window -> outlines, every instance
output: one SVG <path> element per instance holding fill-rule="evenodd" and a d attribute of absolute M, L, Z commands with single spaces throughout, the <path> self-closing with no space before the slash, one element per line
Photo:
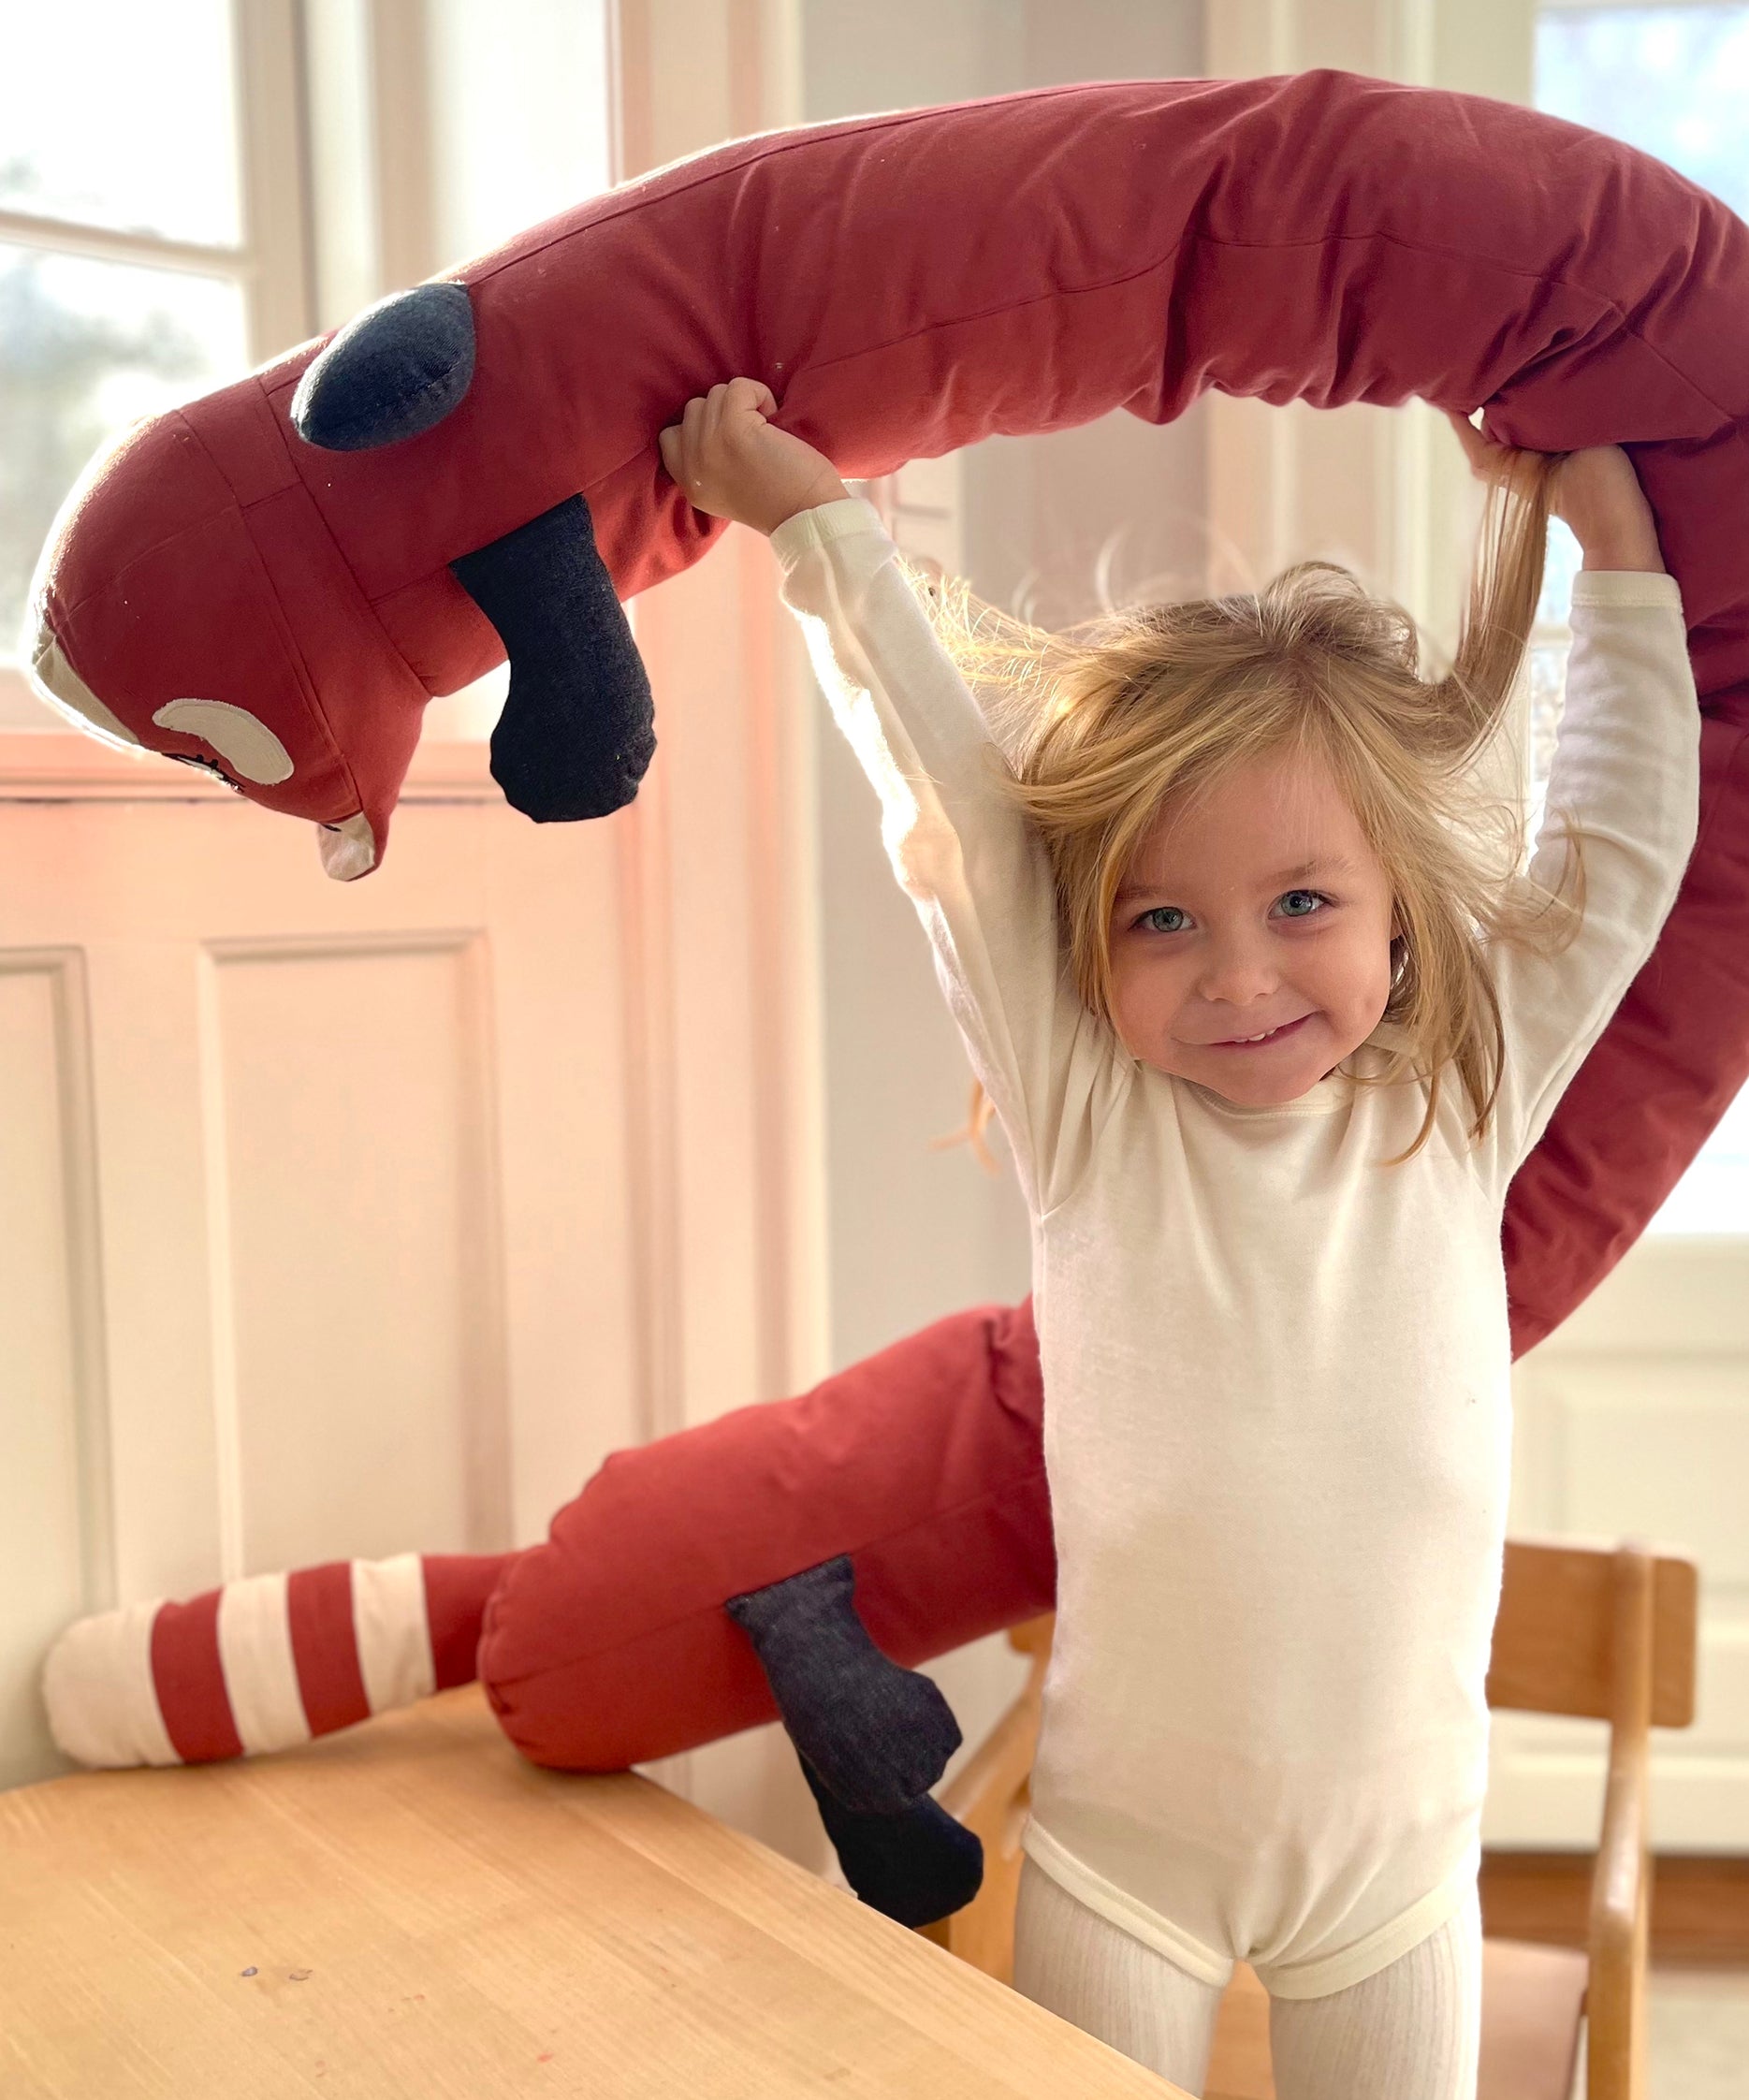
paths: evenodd
<path fill-rule="evenodd" d="M 134 420 L 216 386 L 308 332 L 305 252 L 297 136 L 297 67 L 290 0 L 56 0 L 56 6 L 7 9 L 0 88 L 0 660 L 13 660 L 31 573 L 58 505 L 92 454 Z M 0 728 L 59 728 L 15 672 L 0 674 Z"/>
<path fill-rule="evenodd" d="M 1749 4 L 1619 5 L 1544 0 L 1537 23 L 1536 99 L 1538 108 L 1626 140 L 1662 159 L 1715 194 L 1741 214 L 1749 215 Z M 1663 1233 L 1749 1233 L 1749 1088 L 1736 1101 L 1649 1229 Z M 1578 567 L 1578 549 L 1564 527 L 1552 532 L 1550 568 L 1532 652 L 1532 733 L 1538 773 L 1545 774 L 1558 718 L 1572 577 Z"/>
<path fill-rule="evenodd" d="M 1749 6 L 1735 4 L 1614 5 L 1559 1 L 1539 8 L 1536 51 L 1536 96 L 1538 108 L 1624 139 L 1656 156 L 1716 195 L 1741 215 L 1749 216 L 1749 130 L 1745 126 L 1745 91 L 1749 91 Z"/>

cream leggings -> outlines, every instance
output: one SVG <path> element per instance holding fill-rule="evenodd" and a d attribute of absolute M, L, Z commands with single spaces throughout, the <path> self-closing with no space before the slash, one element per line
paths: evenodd
<path fill-rule="evenodd" d="M 1319 1999 L 1271 2001 L 1270 2043 L 1278 2100 L 1475 2100 L 1479 2031 L 1480 1933 L 1478 1899 L 1473 1890 L 1467 1903 L 1440 1929 L 1380 1972 L 1349 1988 Z M 1024 1994 L 1194 2094 L 1202 2094 L 1221 1991 L 1191 1976 L 1074 1899 L 1028 1859 L 1023 1867 L 1016 1927 L 1015 1985 Z"/>

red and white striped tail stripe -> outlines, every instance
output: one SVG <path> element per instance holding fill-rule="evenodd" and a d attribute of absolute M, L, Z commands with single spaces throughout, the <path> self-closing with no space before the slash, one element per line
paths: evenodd
<path fill-rule="evenodd" d="M 288 1748 L 472 1677 L 481 1611 L 501 1564 L 499 1557 L 439 1558 L 407 1553 L 378 1561 L 353 1561 L 239 1580 L 184 1603 L 158 1602 L 131 1606 L 77 1622 L 57 1642 L 44 1664 L 43 1688 L 52 1736 L 65 1754 L 84 1765 L 101 1767 L 190 1763 Z"/>

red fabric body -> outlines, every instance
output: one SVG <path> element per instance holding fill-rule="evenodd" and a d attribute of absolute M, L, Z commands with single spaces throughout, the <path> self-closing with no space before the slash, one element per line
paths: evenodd
<path fill-rule="evenodd" d="M 554 1522 L 548 1543 L 513 1558 L 487 1609 L 479 1671 L 506 1734 L 536 1763 L 601 1772 L 679 1751 L 776 1717 L 775 1708 L 750 1642 L 721 1609 L 724 1600 L 845 1553 L 853 1557 L 858 1610 L 878 1645 L 902 1663 L 913 1664 L 1052 1607 L 1056 1570 L 1040 1432 L 1042 1388 L 1030 1305 L 954 1315 L 794 1399 L 749 1408 L 612 1458 Z"/>

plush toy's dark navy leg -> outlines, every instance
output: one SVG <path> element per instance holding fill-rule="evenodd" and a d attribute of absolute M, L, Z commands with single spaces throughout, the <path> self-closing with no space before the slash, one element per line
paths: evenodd
<path fill-rule="evenodd" d="M 854 1610 L 853 1564 L 841 1556 L 764 1589 L 727 1600 L 725 1610 L 750 1635 L 848 1881 L 861 1900 L 908 1927 L 930 1923 L 964 1906 L 977 1892 L 983 1874 L 982 1843 L 937 1804 L 927 1793 L 960 1741 L 960 1731 L 944 1699 L 928 1678 L 895 1664 L 875 1646 Z"/>
<path fill-rule="evenodd" d="M 803 1757 L 802 1768 L 849 1884 L 863 1903 L 910 1928 L 932 1923 L 964 1907 L 977 1893 L 983 1879 L 982 1842 L 926 1795 L 896 1816 L 853 1815 L 829 1793 Z"/>
<path fill-rule="evenodd" d="M 892 1816 L 911 1806 L 936 1782 L 962 1737 L 943 1696 L 927 1677 L 895 1664 L 875 1646 L 855 1611 L 851 1562 L 841 1556 L 757 1592 L 729 1599 L 724 1609 L 750 1635 L 796 1750 L 838 1801 L 854 1814 Z"/>
<path fill-rule="evenodd" d="M 595 547 L 588 505 L 579 494 L 449 566 L 505 644 L 511 671 L 508 697 L 491 738 L 491 771 L 513 807 L 541 823 L 601 817 L 631 801 L 654 752 L 653 705 L 648 677 L 605 564 Z"/>

